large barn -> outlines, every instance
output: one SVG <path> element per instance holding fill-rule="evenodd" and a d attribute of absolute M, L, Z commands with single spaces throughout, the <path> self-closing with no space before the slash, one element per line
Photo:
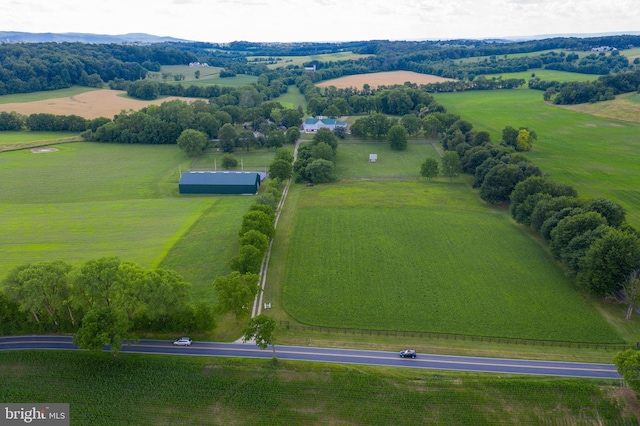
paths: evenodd
<path fill-rule="evenodd" d="M 179 194 L 257 194 L 261 181 L 260 173 L 256 172 L 234 171 L 189 171 L 182 174 L 179 183 Z"/>

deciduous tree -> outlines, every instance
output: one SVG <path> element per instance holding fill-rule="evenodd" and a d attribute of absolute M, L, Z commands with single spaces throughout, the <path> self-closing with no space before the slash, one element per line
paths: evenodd
<path fill-rule="evenodd" d="M 130 323 L 127 319 L 124 313 L 112 307 L 94 307 L 83 317 L 81 326 L 75 335 L 73 340 L 75 345 L 83 349 L 87 349 L 93 351 L 101 351 L 104 346 L 109 346 L 112 354 L 116 357 L 122 346 L 124 339 L 129 338 L 129 331 Z"/>
<path fill-rule="evenodd" d="M 400 151 L 402 150 L 406 150 L 407 146 L 407 132 L 403 126 L 399 125 L 393 125 L 389 130 L 387 136 L 391 149 Z"/>
<path fill-rule="evenodd" d="M 588 288 L 590 292 L 602 298 L 618 290 L 632 271 L 640 268 L 640 243 L 636 235 L 615 229 L 611 230 L 593 243 L 583 258 L 583 266 L 579 275 L 580 282 Z"/>
<path fill-rule="evenodd" d="M 456 151 L 446 151 L 442 158 L 442 171 L 443 175 L 450 178 L 451 181 L 453 177 L 458 175 L 462 170 L 462 166 L 460 158 Z"/>
<path fill-rule="evenodd" d="M 244 334 L 243 341 L 248 341 L 254 339 L 257 346 L 261 349 L 266 349 L 268 345 L 272 345 L 273 354 L 273 358 L 276 359 L 275 336 L 276 323 L 274 319 L 268 316 L 261 314 L 251 319 L 248 324 Z"/>
<path fill-rule="evenodd" d="M 228 275 L 216 278 L 213 284 L 217 294 L 217 302 L 216 306 L 219 312 L 224 313 L 230 312 L 234 314 L 238 323 L 241 318 L 250 314 L 253 300 L 259 289 L 258 285 L 259 279 L 259 275 L 250 273 L 244 275 L 237 271 L 235 271 Z"/>
<path fill-rule="evenodd" d="M 194 157 L 201 155 L 207 147 L 209 142 L 208 136 L 203 132 L 191 129 L 185 129 L 180 135 L 177 140 L 177 143 L 181 150 L 185 151 L 189 156 Z"/>
<path fill-rule="evenodd" d="M 439 176 L 439 166 L 438 162 L 435 158 L 431 157 L 427 157 L 423 163 L 421 164 L 421 168 L 420 172 L 422 176 L 430 180 L 435 177 Z"/>

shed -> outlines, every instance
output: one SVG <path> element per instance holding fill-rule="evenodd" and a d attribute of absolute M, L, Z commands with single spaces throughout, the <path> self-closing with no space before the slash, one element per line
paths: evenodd
<path fill-rule="evenodd" d="M 179 183 L 179 194 L 257 194 L 261 181 L 261 175 L 257 172 L 233 171 L 189 171 L 182 174 Z"/>
<path fill-rule="evenodd" d="M 369 157 L 369 162 L 374 163 L 378 161 L 378 157 L 377 154 L 370 154 Z"/>

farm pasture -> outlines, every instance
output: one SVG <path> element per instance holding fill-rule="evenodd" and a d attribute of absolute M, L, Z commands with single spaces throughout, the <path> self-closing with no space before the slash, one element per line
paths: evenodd
<path fill-rule="evenodd" d="M 602 197 L 621 204 L 627 212 L 627 221 L 636 228 L 640 228 L 640 167 L 636 161 L 640 124 L 599 117 L 544 103 L 541 91 L 524 90 L 509 90 L 437 94 L 435 99 L 446 107 L 448 111 L 460 115 L 472 123 L 476 131 L 487 130 L 496 142 L 500 142 L 502 129 L 508 125 L 515 127 L 528 127 L 536 131 L 539 139 L 527 155 L 553 179 L 574 186 L 581 196 L 593 198 Z"/>
<path fill-rule="evenodd" d="M 516 78 L 523 79 L 528 82 L 532 78 L 532 74 L 535 74 L 535 77 L 545 81 L 574 82 L 572 81 L 583 82 L 596 80 L 598 76 L 578 73 L 541 69 L 532 69 L 527 71 L 509 73 L 491 74 L 484 75 L 485 78 L 490 79 L 494 77 L 497 78 L 501 76 L 504 79 Z"/>
<path fill-rule="evenodd" d="M 420 176 L 420 165 L 428 157 L 440 158 L 436 150 L 439 144 L 434 145 L 424 140 L 420 141 L 410 140 L 406 151 L 392 151 L 387 141 L 364 141 L 353 142 L 349 140 L 340 142 L 337 154 L 335 172 L 340 178 L 347 179 L 353 178 L 357 179 L 384 178 L 416 178 Z M 378 154 L 378 161 L 374 163 L 369 163 L 369 154 Z"/>
<path fill-rule="evenodd" d="M 375 181 L 344 183 L 306 188 L 298 198 L 283 286 L 283 307 L 291 317 L 304 324 L 344 328 L 419 331 L 546 340 L 590 342 L 622 342 L 620 338 L 593 307 L 579 295 L 546 252 L 533 240 L 514 225 L 504 214 L 489 210 L 463 183 Z"/>
<path fill-rule="evenodd" d="M 273 57 L 249 56 L 247 58 L 248 63 L 255 62 L 259 63 L 264 62 L 268 62 L 267 67 L 272 69 L 289 66 L 298 66 L 302 67 L 304 64 L 312 61 L 331 62 L 350 60 L 356 60 L 362 58 L 371 56 L 372 55 L 360 54 L 356 54 L 352 52 L 339 52 L 335 53 L 301 56 L 283 56 Z"/>
<path fill-rule="evenodd" d="M 167 65 L 161 67 L 160 73 L 150 73 L 147 78 L 154 81 L 170 83 L 171 84 L 181 84 L 186 87 L 191 86 L 207 86 L 214 85 L 236 87 L 242 87 L 257 82 L 258 77 L 243 74 L 239 74 L 234 77 L 219 78 L 220 72 L 224 68 L 214 67 L 191 67 L 187 65 Z M 161 73 L 167 73 L 173 75 L 181 74 L 185 77 L 183 81 L 175 81 L 173 76 L 164 81 L 161 77 Z M 196 71 L 200 71 L 200 77 L 196 79 L 195 74 Z"/>
<path fill-rule="evenodd" d="M 631 93 L 619 95 L 613 100 L 594 103 L 587 103 L 574 105 L 560 106 L 560 107 L 574 111 L 600 117 L 631 122 L 640 123 L 640 93 Z"/>
<path fill-rule="evenodd" d="M 50 153 L 34 154 L 27 150 L 2 153 L 0 159 L 0 225 L 4 231 L 0 245 L 0 281 L 14 266 L 47 259 L 60 259 L 73 264 L 104 256 L 115 256 L 147 266 L 170 266 L 192 282 L 197 297 L 213 297 L 210 276 L 217 273 L 229 273 L 227 264 L 231 252 L 237 245 L 237 231 L 244 213 L 254 198 L 249 197 L 197 196 L 177 196 L 179 169 L 187 170 L 190 160 L 175 146 L 123 145 L 91 143 L 75 143 L 54 146 L 60 151 Z M 195 249 L 201 261 L 192 262 L 183 254 Z M 184 250 L 183 237 L 191 241 Z M 203 229 L 201 220 L 210 225 Z"/>

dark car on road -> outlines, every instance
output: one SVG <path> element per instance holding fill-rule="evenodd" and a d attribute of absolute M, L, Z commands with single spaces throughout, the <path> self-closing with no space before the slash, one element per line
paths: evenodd
<path fill-rule="evenodd" d="M 407 349 L 402 351 L 401 351 L 399 355 L 403 358 L 416 358 L 416 351 L 412 349 Z"/>

